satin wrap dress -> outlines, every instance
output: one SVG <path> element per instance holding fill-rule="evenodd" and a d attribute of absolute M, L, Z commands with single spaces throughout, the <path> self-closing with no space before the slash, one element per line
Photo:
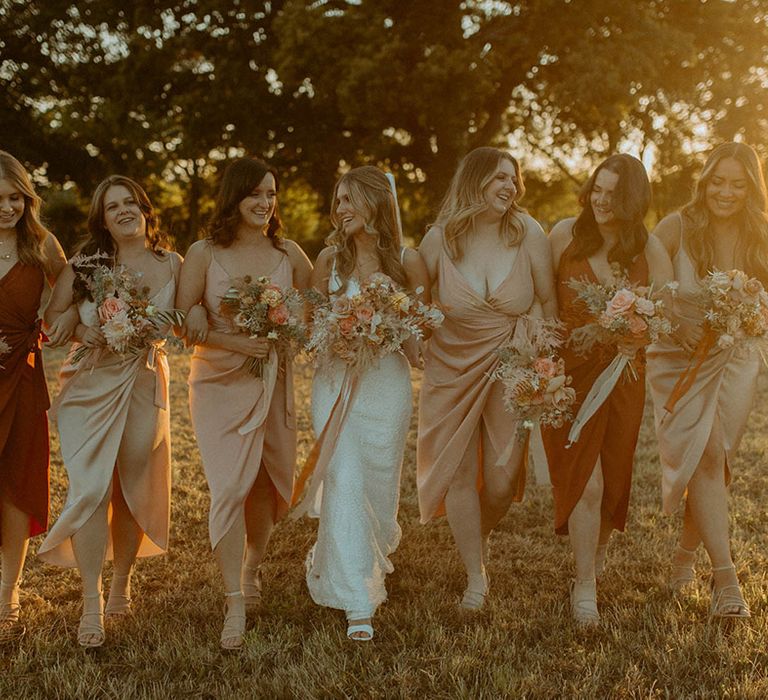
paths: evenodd
<path fill-rule="evenodd" d="M 677 402 L 672 413 L 667 412 L 664 407 L 677 380 L 689 365 L 690 357 L 682 348 L 668 339 L 651 347 L 648 352 L 648 375 L 654 407 L 655 422 L 662 472 L 662 499 L 665 512 L 673 513 L 680 502 L 709 442 L 713 440 L 722 454 L 725 482 L 730 482 L 730 468 L 743 435 L 755 396 L 760 359 L 758 354 L 745 348 L 714 349 L 709 352 L 698 371 L 693 385 Z M 674 274 L 679 286 L 675 300 L 676 321 L 683 325 L 702 325 L 705 311 L 697 297 L 701 284 L 691 260 L 681 243 L 673 260 Z"/>
<path fill-rule="evenodd" d="M 435 330 L 427 343 L 424 358 L 424 372 L 419 405 L 419 431 L 417 445 L 417 485 L 422 523 L 445 513 L 445 496 L 474 436 L 480 435 L 477 454 L 470 457 L 476 461 L 478 492 L 483 488 L 483 447 L 489 445 L 495 455 L 502 455 L 516 437 L 517 422 L 504 408 L 502 383 L 491 380 L 491 375 L 498 365 L 499 359 L 495 351 L 512 338 L 520 316 L 531 313 L 535 298 L 530 258 L 525 245 L 521 243 L 510 273 L 486 299 L 474 291 L 456 267 L 443 246 L 439 255 L 434 297 L 446 316 L 443 324 Z M 492 468 L 504 469 L 514 483 L 517 501 L 522 499 L 525 484 L 524 443 L 518 439 L 506 464 Z"/>
<path fill-rule="evenodd" d="M 643 414 L 645 395 L 645 356 L 641 350 L 632 361 L 637 380 L 624 373 L 605 402 L 583 427 L 579 440 L 571 448 L 566 447 L 572 422 L 567 422 L 560 428 L 542 426 L 542 438 L 548 462 L 555 506 L 555 531 L 559 534 L 568 534 L 568 518 L 581 497 L 599 458 L 604 482 L 601 512 L 615 530 L 624 530 L 629 502 L 634 455 Z M 572 242 L 561 257 L 557 272 L 556 285 L 560 317 L 568 332 L 589 322 L 590 315 L 568 284 L 569 279 L 584 279 L 598 283 L 588 259 L 574 257 Z M 616 347 L 599 346 L 587 355 L 580 355 L 567 345 L 562 350 L 566 374 L 571 376 L 577 399 L 572 410 L 574 417 L 597 379 L 618 353 Z M 638 255 L 628 271 L 630 281 L 639 285 L 648 285 L 648 265 L 644 255 Z"/>
<path fill-rule="evenodd" d="M 17 262 L 0 281 L 0 335 L 10 347 L 10 352 L 0 357 L 0 509 L 2 500 L 8 500 L 29 517 L 29 535 L 33 536 L 47 529 L 49 500 L 49 438 L 46 412 L 49 402 L 40 349 L 40 324 L 37 317 L 44 285 L 43 269 Z"/>
<path fill-rule="evenodd" d="M 153 347 L 139 354 L 119 355 L 105 348 L 75 363 L 72 358 L 80 344 L 75 342 L 61 370 L 61 391 L 53 405 L 59 431 L 62 457 L 70 481 L 64 508 L 39 550 L 39 556 L 48 563 L 68 567 L 77 566 L 71 538 L 88 521 L 112 488 L 114 474 L 118 475 L 122 494 L 142 534 L 137 556 L 144 557 L 162 554 L 167 550 L 170 524 L 171 456 L 168 360 L 162 347 Z M 159 309 L 173 310 L 175 301 L 177 258 L 167 254 L 169 281 L 150 298 Z M 93 301 L 85 300 L 78 304 L 81 322 L 94 327 L 99 322 L 96 306 Z M 108 529 L 107 560 L 114 557 L 111 525 Z M 111 524 L 112 508 L 110 504 L 107 521 Z"/>
<path fill-rule="evenodd" d="M 246 500 L 252 489 L 261 468 L 265 468 L 271 481 L 273 496 L 273 514 L 275 521 L 286 514 L 291 495 L 296 457 L 296 430 L 292 365 L 272 350 L 261 377 L 250 374 L 243 366 L 248 358 L 244 354 L 197 344 L 192 358 L 189 378 L 191 415 L 211 496 L 209 527 L 211 546 L 215 547 L 238 519 L 244 520 Z M 220 314 L 220 301 L 231 285 L 231 277 L 216 259 L 212 249 L 208 268 L 203 301 L 211 330 L 229 333 L 237 332 L 231 322 Z M 284 254 L 276 267 L 268 276 L 273 284 L 286 288 L 293 285 L 292 268 L 288 256 Z"/>

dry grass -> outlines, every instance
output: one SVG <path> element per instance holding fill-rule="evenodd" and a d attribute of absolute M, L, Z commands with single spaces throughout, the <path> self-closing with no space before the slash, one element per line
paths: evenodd
<path fill-rule="evenodd" d="M 168 556 L 140 561 L 135 578 L 135 613 L 108 628 L 108 644 L 95 654 L 84 654 L 74 643 L 80 607 L 77 573 L 43 565 L 30 553 L 22 601 L 28 633 L 18 646 L 0 650 L 0 698 L 295 697 L 421 697 L 425 698 L 554 697 L 768 697 L 766 536 L 764 498 L 768 485 L 763 459 L 768 410 L 765 378 L 735 472 L 732 501 L 733 541 L 745 593 L 753 608 L 753 620 L 729 631 L 707 622 L 706 565 L 702 559 L 700 593 L 677 601 L 664 592 L 666 566 L 678 520 L 660 514 L 658 465 L 648 411 L 638 450 L 628 534 L 615 537 L 600 594 L 605 623 L 599 631 L 582 635 L 568 623 L 565 586 L 572 566 L 566 541 L 552 535 L 549 491 L 530 482 L 525 503 L 513 506 L 492 541 L 492 595 L 486 609 L 473 617 L 456 609 L 464 577 L 445 521 L 419 526 L 414 477 L 415 433 L 409 435 L 402 491 L 401 519 L 404 535 L 388 585 L 391 599 L 376 616 L 377 638 L 367 646 L 346 641 L 342 613 L 314 606 L 303 582 L 303 560 L 314 534 L 314 523 L 285 521 L 276 530 L 267 560 L 263 612 L 254 618 L 242 655 L 223 655 L 217 646 L 222 616 L 221 584 L 209 550 L 207 531 L 208 496 L 190 424 L 186 399 L 187 357 L 173 359 L 174 492 L 171 548 Z M 301 454 L 306 454 L 309 439 L 308 372 L 298 382 Z M 52 475 L 52 515 L 62 507 L 66 481 L 54 435 Z M 49 377 L 53 378 L 61 353 L 48 356 Z"/>

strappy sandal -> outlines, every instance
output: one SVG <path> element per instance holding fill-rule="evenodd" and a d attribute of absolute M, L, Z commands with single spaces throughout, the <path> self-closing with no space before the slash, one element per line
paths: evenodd
<path fill-rule="evenodd" d="M 751 612 L 742 594 L 738 583 L 725 586 L 719 589 L 715 588 L 714 577 L 711 583 L 711 596 L 710 617 L 717 620 L 736 619 L 745 619 L 751 617 Z M 736 570 L 734 565 L 722 567 L 713 568 L 713 572 L 719 571 Z"/>
<path fill-rule="evenodd" d="M 102 593 L 99 592 L 95 594 L 87 596 L 83 596 L 83 611 L 80 620 L 77 639 L 80 646 L 84 648 L 97 648 L 102 646 L 105 641 L 104 618 Z M 94 611 L 87 610 L 86 601 L 98 600 L 98 610 Z"/>
<path fill-rule="evenodd" d="M 480 574 L 472 574 L 468 575 L 468 584 L 460 603 L 460 607 L 465 610 L 472 611 L 477 611 L 482 608 L 489 591 L 489 579 L 484 569 Z"/>
<path fill-rule="evenodd" d="M 262 579 L 261 566 L 252 567 L 245 565 L 243 568 L 243 574 L 241 586 L 244 597 L 246 612 L 250 612 L 259 608 L 262 601 Z"/>
<path fill-rule="evenodd" d="M 9 602 L 0 604 L 0 645 L 14 642 L 21 638 L 25 633 L 26 629 L 20 621 L 20 613 L 19 590 L 20 582 L 13 584 L 0 583 L 0 591 L 2 591 L 4 598 L 6 592 L 10 591 Z"/>
<path fill-rule="evenodd" d="M 374 630 L 370 621 L 366 623 L 358 622 L 357 623 L 353 620 L 348 620 L 348 624 L 346 634 L 349 639 L 356 642 L 368 642 L 372 640 L 374 635 Z M 354 636 L 361 634 L 364 636 Z"/>
<path fill-rule="evenodd" d="M 246 618 L 245 614 L 239 614 L 231 612 L 230 600 L 225 601 L 225 618 L 220 640 L 221 649 L 227 651 L 237 651 L 243 648 L 246 623 Z M 238 597 L 243 598 L 243 593 L 239 591 L 225 593 L 225 598 L 229 599 Z"/>
<path fill-rule="evenodd" d="M 576 626 L 582 629 L 591 628 L 597 626 L 600 621 L 600 617 L 597 606 L 596 597 L 596 583 L 595 579 L 585 581 L 572 579 L 570 582 L 569 591 L 571 614 Z M 577 587 L 580 589 L 577 594 Z"/>
<path fill-rule="evenodd" d="M 672 558 L 671 568 L 669 580 L 667 585 L 669 590 L 674 593 L 681 593 L 687 588 L 694 585 L 697 581 L 694 568 L 696 556 L 696 551 L 686 549 L 678 544 Z"/>
<path fill-rule="evenodd" d="M 128 614 L 131 610 L 131 599 L 130 586 L 132 571 L 127 574 L 113 574 L 108 598 L 104 612 L 106 616 L 120 616 Z"/>

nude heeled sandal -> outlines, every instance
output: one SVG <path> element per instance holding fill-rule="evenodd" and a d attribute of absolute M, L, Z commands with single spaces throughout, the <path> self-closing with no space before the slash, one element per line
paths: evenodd
<path fill-rule="evenodd" d="M 242 649 L 244 642 L 244 638 L 246 623 L 246 618 L 245 614 L 238 614 L 230 612 L 230 599 L 238 597 L 243 598 L 243 594 L 241 591 L 225 592 L 225 618 L 220 640 L 221 649 L 227 651 L 236 651 Z"/>
<path fill-rule="evenodd" d="M 718 590 L 715 586 L 714 577 L 711 583 L 711 596 L 710 617 L 714 619 L 745 619 L 751 617 L 751 612 L 742 594 L 738 583 L 724 586 Z M 734 564 L 728 566 L 713 568 L 712 572 L 734 570 L 736 569 Z"/>
<path fill-rule="evenodd" d="M 105 641 L 103 602 L 102 594 L 100 590 L 98 593 L 87 596 L 83 595 L 83 610 L 78 628 L 78 634 L 77 639 L 80 646 L 87 649 L 101 647 Z M 98 611 L 87 611 L 86 601 L 98 600 Z"/>
<path fill-rule="evenodd" d="M 482 574 L 469 574 L 467 587 L 464 592 L 460 605 L 461 609 L 472 611 L 479 611 L 483 606 L 489 590 L 489 580 L 486 572 L 483 568 Z"/>
<path fill-rule="evenodd" d="M 23 624 L 20 623 L 20 610 L 19 593 L 20 581 L 14 584 L 0 583 L 0 590 L 5 598 L 8 593 L 8 602 L 0 604 L 0 645 L 13 642 L 21 638 L 24 634 L 26 630 Z"/>

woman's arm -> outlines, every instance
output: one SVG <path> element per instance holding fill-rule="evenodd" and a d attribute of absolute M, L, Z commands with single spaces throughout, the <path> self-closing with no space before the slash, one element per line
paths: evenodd
<path fill-rule="evenodd" d="M 330 247 L 326 247 L 321 251 L 316 260 L 315 265 L 311 272 L 310 279 L 310 286 L 317 291 L 326 296 L 328 295 L 328 286 L 332 261 L 334 253 L 334 248 Z"/>
<path fill-rule="evenodd" d="M 75 274 L 71 265 L 67 264 L 58 276 L 52 292 L 50 300 L 44 313 L 44 322 L 50 327 L 54 326 L 60 317 L 67 312 L 73 305 L 73 295 L 72 288 L 75 278 Z M 88 326 L 78 321 L 74 329 L 74 337 L 88 347 L 98 347 L 104 345 L 106 341 L 99 328 Z"/>
<path fill-rule="evenodd" d="M 422 289 L 418 294 L 418 298 L 423 302 L 429 304 L 431 300 L 430 277 L 425 263 L 419 252 L 413 249 L 407 248 L 404 254 L 403 265 L 406 275 L 408 287 L 413 293 L 420 288 Z"/>
<path fill-rule="evenodd" d="M 46 330 L 48 337 L 48 345 L 52 347 L 62 346 L 69 342 L 79 322 L 79 315 L 76 305 L 71 304 L 66 310 L 62 311 L 52 323 L 46 323 Z M 64 252 L 59 242 L 53 234 L 49 234 L 46 238 L 43 245 L 44 263 L 44 269 L 47 281 L 53 288 L 57 279 L 66 266 L 67 262 Z"/>
<path fill-rule="evenodd" d="M 441 228 L 433 226 L 426 233 L 419 246 L 418 251 L 425 265 L 427 271 L 429 282 L 427 286 L 431 293 L 431 289 L 437 280 L 438 261 L 441 248 L 443 244 L 443 232 Z"/>
<path fill-rule="evenodd" d="M 552 250 L 549 240 L 540 225 L 533 219 L 529 218 L 524 244 L 530 255 L 535 294 L 542 306 L 544 318 L 554 318 L 558 313 Z"/>
<path fill-rule="evenodd" d="M 200 303 L 204 294 L 207 269 L 210 262 L 210 244 L 206 241 L 197 241 L 191 245 L 179 271 L 175 304 L 176 308 L 185 313 L 185 319 L 180 331 L 188 346 L 205 342 L 208 335 L 208 323 L 206 310 Z"/>
<path fill-rule="evenodd" d="M 43 246 L 43 253 L 45 261 L 45 272 L 49 285 L 53 287 L 58 277 L 67 264 L 67 260 L 62 247 L 56 237 L 50 232 L 46 237 Z"/>
<path fill-rule="evenodd" d="M 304 290 L 310 287 L 313 267 L 311 262 L 303 250 L 296 242 L 286 239 L 284 242 L 286 247 L 286 251 L 290 260 L 293 273 L 293 287 L 299 290 Z"/>

